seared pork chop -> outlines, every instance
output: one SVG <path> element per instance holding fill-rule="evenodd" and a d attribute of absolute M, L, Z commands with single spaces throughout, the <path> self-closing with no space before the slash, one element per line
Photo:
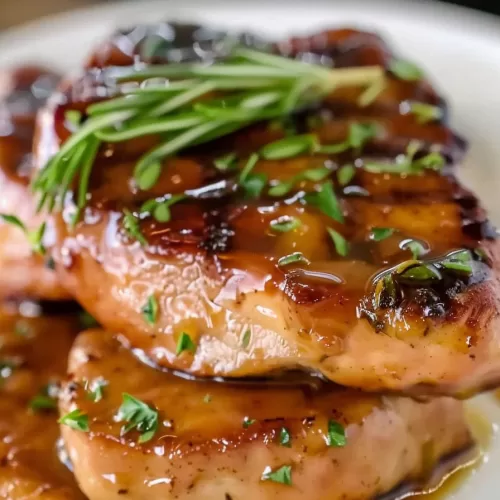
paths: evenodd
<path fill-rule="evenodd" d="M 238 500 L 269 499 L 354 500 L 373 498 L 396 489 L 400 494 L 432 487 L 440 478 L 431 472 L 443 460 L 456 458 L 471 446 L 471 438 L 463 415 L 462 402 L 440 397 L 423 404 L 406 398 L 378 396 L 333 386 L 316 388 L 291 386 L 235 386 L 211 382 L 189 381 L 156 370 L 140 362 L 108 333 L 94 329 L 79 336 L 69 357 L 70 380 L 61 394 L 60 410 L 65 422 L 61 427 L 66 448 L 81 488 L 90 500 L 108 500 L 126 498 L 133 500 L 233 499 Z M 97 403 L 89 399 L 101 387 Z"/>
<path fill-rule="evenodd" d="M 79 326 L 78 322 L 74 317 L 62 316 L 39 316 L 35 306 L 23 303 L 22 308 L 27 316 L 19 315 L 13 307 L 2 307 L 0 314 L 0 367 L 0 498 L 12 500 L 79 500 L 84 498 L 78 489 L 72 475 L 59 460 L 56 451 L 56 443 L 59 438 L 56 404 L 59 381 L 66 371 L 66 357 Z"/>
<path fill-rule="evenodd" d="M 36 112 L 55 88 L 59 77 L 47 69 L 29 66 L 0 73 L 0 214 L 15 215 L 23 222 L 28 230 L 35 231 L 42 222 L 42 217 L 36 216 L 32 194 L 29 188 L 29 178 L 31 167 L 31 154 Z M 20 296 L 56 300 L 68 297 L 57 281 L 55 273 L 43 255 L 35 254 L 23 231 L 17 226 L 7 222 L 0 217 L 0 270 L 1 282 L 0 297 L 15 297 Z M 50 231 L 47 231 L 46 238 L 50 239 Z"/>
<path fill-rule="evenodd" d="M 133 348 L 161 368 L 175 368 L 198 376 L 252 377 L 297 368 L 319 374 L 335 382 L 364 389 L 465 395 L 497 383 L 500 377 L 500 285 L 497 271 L 500 255 L 496 236 L 476 198 L 458 183 L 454 173 L 466 145 L 447 125 L 443 101 L 421 74 L 405 75 L 383 42 L 375 35 L 340 29 L 275 45 L 274 51 L 341 67 L 376 65 L 388 69 L 384 89 L 369 106 L 358 107 L 359 88 L 341 88 L 331 93 L 319 106 L 290 115 L 288 123 L 262 122 L 164 160 L 156 183 L 141 190 L 134 180 L 134 169 L 141 154 L 162 142 L 162 135 L 150 135 L 123 142 L 103 142 L 93 168 L 81 220 L 74 227 L 69 223 L 76 198 L 67 195 L 65 212 L 55 215 L 57 230 L 54 254 L 61 280 L 74 297 L 109 330 L 123 334 Z M 119 68 L 92 70 L 64 86 L 38 118 L 37 167 L 43 168 L 57 149 L 78 129 L 66 119 L 68 111 L 76 111 L 84 124 L 88 105 L 116 94 L 113 75 Z M 252 171 L 252 181 L 266 181 L 257 197 L 241 179 L 254 154 L 284 138 L 316 141 L 333 147 L 278 157 L 262 152 Z M 176 349 L 184 333 L 196 347 L 180 356 Z M 142 206 L 167 208 L 160 216 Z M 219 161 L 233 155 L 234 163 L 224 166 Z"/>

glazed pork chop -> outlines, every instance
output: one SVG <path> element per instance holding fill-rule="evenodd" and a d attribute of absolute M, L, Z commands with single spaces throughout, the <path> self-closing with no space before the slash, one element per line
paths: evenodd
<path fill-rule="evenodd" d="M 302 109 L 284 119 L 254 123 L 234 133 L 188 149 L 153 164 L 155 181 L 144 187 L 135 175 L 144 153 L 162 144 L 164 135 L 156 133 L 119 141 L 115 138 L 128 128 L 104 130 L 91 174 L 86 196 L 65 194 L 65 211 L 55 212 L 56 240 L 53 251 L 62 284 L 105 328 L 124 335 L 133 349 L 158 367 L 178 369 L 198 376 L 247 377 L 269 375 L 296 368 L 321 375 L 341 385 L 377 390 L 463 395 L 494 385 L 500 379 L 498 240 L 475 196 L 458 183 L 455 172 L 466 145 L 447 125 L 444 102 L 416 68 L 410 76 L 377 36 L 350 30 L 338 30 L 273 46 L 278 53 L 358 71 L 375 67 L 386 69 L 383 88 L 368 105 L 359 106 L 360 88 L 341 87 L 328 94 L 318 105 Z M 131 80 L 140 78 L 136 68 L 91 69 L 75 81 L 67 81 L 39 117 L 35 155 L 46 186 L 55 163 L 53 152 L 74 142 L 79 133 L 106 115 L 103 110 L 110 104 L 120 112 L 136 99 L 135 95 L 105 101 L 118 91 L 114 75 L 128 71 Z M 196 102 L 183 117 L 210 107 Z M 131 128 L 151 125 L 151 118 L 131 122 Z M 70 222 L 78 202 L 82 211 L 76 225 Z M 185 337 L 190 341 L 190 349 L 178 351 Z M 156 66 L 138 66 L 153 74 Z M 70 112 L 78 118 L 77 126 L 68 117 Z M 140 99 L 152 98 L 146 90 Z"/>
<path fill-rule="evenodd" d="M 56 86 L 59 78 L 55 73 L 43 68 L 27 66 L 14 70 L 0 73 L 0 214 L 15 214 L 28 230 L 35 232 L 42 222 L 42 218 L 35 216 L 35 208 L 29 184 L 32 157 L 31 153 L 36 111 L 40 108 Z M 0 217 L 0 273 L 2 284 L 0 291 L 0 297 L 36 297 L 49 300 L 67 298 L 67 295 L 58 283 L 54 272 L 44 256 L 34 252 L 33 246 L 28 242 L 23 230 Z M 51 237 L 48 230 L 46 237 Z"/>
<path fill-rule="evenodd" d="M 464 419 L 462 402 L 439 397 L 423 404 L 410 399 L 371 395 L 339 387 L 243 386 L 185 380 L 156 370 L 140 362 L 108 333 L 94 329 L 79 335 L 70 355 L 70 380 L 61 393 L 60 410 L 65 423 L 61 427 L 65 445 L 81 488 L 90 500 L 119 499 L 178 500 L 191 499 L 222 500 L 268 499 L 354 500 L 374 498 L 394 490 L 394 497 L 432 487 L 439 482 L 442 473 L 469 457 L 471 438 Z M 100 386 L 98 402 L 92 402 L 88 394 L 95 394 Z M 439 463 L 443 468 L 433 474 Z"/>
<path fill-rule="evenodd" d="M 78 321 L 72 316 L 40 316 L 36 306 L 24 303 L 21 308 L 25 315 L 18 314 L 14 307 L 3 306 L 0 315 L 0 378 L 0 498 L 12 500 L 84 500 L 83 496 L 78 489 L 72 475 L 59 460 L 56 451 L 56 443 L 59 438 L 59 428 L 57 421 L 56 401 L 60 378 L 64 376 L 66 369 L 66 358 L 78 328 Z"/>

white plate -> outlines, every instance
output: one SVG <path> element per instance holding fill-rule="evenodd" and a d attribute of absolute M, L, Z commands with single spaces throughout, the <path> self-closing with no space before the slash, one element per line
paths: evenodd
<path fill-rule="evenodd" d="M 81 10 L 51 18 L 0 34 L 0 67 L 25 62 L 44 62 L 61 69 L 75 68 L 95 41 L 103 37 L 116 27 L 163 19 L 206 22 L 220 27 L 252 29 L 269 35 L 278 36 L 290 32 L 305 32 L 336 25 L 348 24 L 378 30 L 402 53 L 425 67 L 451 103 L 453 124 L 471 143 L 470 155 L 462 172 L 463 180 L 478 193 L 490 211 L 494 221 L 500 225 L 500 20 L 468 10 L 423 1 L 329 0 L 282 1 L 276 0 L 267 2 L 255 0 L 240 3 L 235 0 L 222 0 L 206 2 L 199 0 L 159 0 L 126 3 Z M 494 437 L 483 465 L 462 484 L 458 492 L 449 497 L 455 500 L 498 500 L 500 492 L 500 440 Z M 473 403 L 493 423 L 500 422 L 500 403 L 488 396 L 482 396 Z"/>

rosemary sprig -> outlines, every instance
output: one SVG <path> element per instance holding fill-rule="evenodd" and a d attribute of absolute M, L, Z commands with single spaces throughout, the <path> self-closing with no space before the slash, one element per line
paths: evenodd
<path fill-rule="evenodd" d="M 73 221 L 77 220 L 87 200 L 87 191 L 92 168 L 101 142 L 120 142 L 151 134 L 160 136 L 159 145 L 142 156 L 136 165 L 134 177 L 138 187 L 145 191 L 153 187 L 160 175 L 166 158 L 194 145 L 205 143 L 233 132 L 258 121 L 280 119 L 320 100 L 337 88 L 346 87 L 361 87 L 367 89 L 370 99 L 363 95 L 361 105 L 367 105 L 383 88 L 385 72 L 383 67 L 330 68 L 244 48 L 235 48 L 227 59 L 210 65 L 198 62 L 152 66 L 127 71 L 111 69 L 108 76 L 116 81 L 119 94 L 108 100 L 90 105 L 85 114 L 75 119 L 75 110 L 68 110 L 68 119 L 74 132 L 49 161 L 34 182 L 34 189 L 40 196 L 38 208 L 53 211 L 56 205 L 60 208 L 69 188 L 78 177 L 77 208 Z M 252 193 L 260 191 L 264 180 L 251 175 L 246 181 Z M 159 77 L 166 79 L 162 85 L 147 80 Z"/>

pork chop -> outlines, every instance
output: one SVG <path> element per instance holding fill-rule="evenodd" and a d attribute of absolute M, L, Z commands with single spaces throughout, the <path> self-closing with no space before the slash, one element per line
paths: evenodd
<path fill-rule="evenodd" d="M 76 227 L 69 224 L 76 197 L 66 196 L 65 212 L 55 214 L 56 240 L 53 250 L 62 284 L 105 328 L 124 335 L 132 347 L 160 368 L 174 368 L 199 376 L 247 377 L 269 375 L 297 368 L 320 375 L 339 384 L 372 391 L 385 390 L 465 396 L 497 384 L 500 377 L 500 284 L 497 271 L 500 255 L 497 237 L 476 197 L 457 182 L 455 171 L 465 149 L 465 143 L 447 126 L 444 102 L 426 80 L 395 75 L 395 58 L 377 36 L 350 30 L 338 30 L 273 46 L 282 53 L 343 67 L 374 65 L 389 69 L 385 88 L 369 106 L 358 107 L 359 88 L 334 91 L 319 106 L 290 116 L 290 124 L 261 122 L 233 134 L 166 159 L 157 183 L 142 191 L 132 179 L 139 156 L 163 139 L 157 134 L 122 142 L 102 142 L 91 176 L 85 209 Z M 105 69 L 91 70 L 63 87 L 39 117 L 36 162 L 41 169 L 75 130 L 65 117 L 68 111 L 78 111 L 84 123 L 88 105 L 116 95 Z M 378 130 L 358 147 L 277 158 L 261 156 L 253 168 L 254 179 L 265 179 L 267 183 L 258 197 L 248 196 L 238 178 L 253 153 L 283 138 L 311 137 L 323 144 L 344 145 L 369 122 Z M 159 218 L 140 208 L 152 199 L 154 204 L 167 203 L 168 217 Z M 230 169 L 222 169 L 215 163 L 230 153 L 241 159 Z M 182 335 L 188 335 L 196 348 L 179 356 L 178 347 Z M 425 120 L 410 105 L 417 102 L 435 114 Z"/>
<path fill-rule="evenodd" d="M 424 490 L 438 484 L 446 467 L 433 476 L 436 465 L 448 461 L 455 466 L 470 455 L 460 453 L 471 448 L 471 437 L 464 419 L 462 402 L 440 397 L 423 404 L 407 398 L 372 395 L 329 385 L 316 387 L 235 385 L 185 380 L 156 370 L 142 363 L 105 331 L 93 330 L 79 335 L 70 356 L 70 380 L 61 394 L 62 435 L 80 487 L 90 500 L 111 500 L 125 497 L 131 500 L 233 499 L 238 500 L 269 499 L 354 500 L 373 498 L 393 490 L 400 494 Z M 90 400 L 97 387 L 101 387 L 97 403 Z"/>

